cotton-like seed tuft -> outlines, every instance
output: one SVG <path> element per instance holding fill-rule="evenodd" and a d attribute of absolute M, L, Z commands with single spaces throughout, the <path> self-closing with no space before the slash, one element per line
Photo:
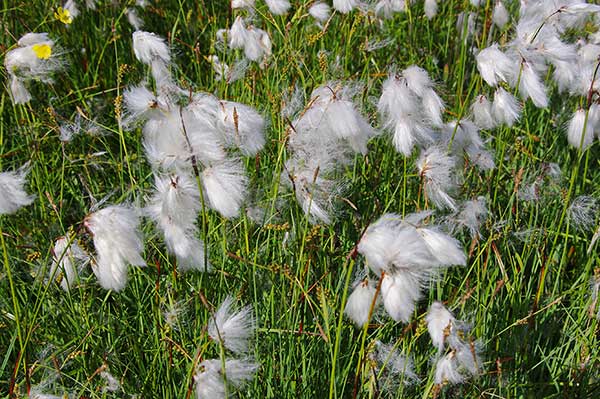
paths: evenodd
<path fill-rule="evenodd" d="M 208 334 L 214 341 L 219 343 L 229 350 L 236 354 L 245 353 L 249 350 L 248 342 L 254 333 L 255 325 L 251 307 L 247 306 L 237 311 L 234 308 L 234 298 L 230 296 L 226 297 L 208 323 Z"/>
<path fill-rule="evenodd" d="M 139 227 L 139 218 L 133 208 L 125 205 L 113 205 L 97 211 L 87 216 L 84 223 L 92 235 L 96 252 L 95 263 L 91 266 L 102 288 L 118 291 L 122 290 L 126 285 L 128 278 L 127 268 L 128 264 L 142 267 L 147 265 L 141 255 L 143 251 L 143 243 Z"/>

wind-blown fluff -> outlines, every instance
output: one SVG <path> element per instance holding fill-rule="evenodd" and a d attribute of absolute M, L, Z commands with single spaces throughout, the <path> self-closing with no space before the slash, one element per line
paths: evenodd
<path fill-rule="evenodd" d="M 573 147 L 584 150 L 591 146 L 594 140 L 594 118 L 583 109 L 578 109 L 573 115 L 568 126 L 567 133 L 568 143 Z"/>
<path fill-rule="evenodd" d="M 264 0 L 267 5 L 271 13 L 275 15 L 282 15 L 286 14 L 289 10 L 291 6 L 290 2 L 287 0 Z"/>
<path fill-rule="evenodd" d="M 171 61 L 170 49 L 165 42 L 165 39 L 153 33 L 138 30 L 132 34 L 133 42 L 133 47 L 136 58 L 143 63 L 151 67 L 151 72 L 157 87 L 161 91 L 170 94 L 178 89 L 173 82 L 171 76 L 169 69 Z"/>
<path fill-rule="evenodd" d="M 34 199 L 34 197 L 27 194 L 24 187 L 26 183 L 27 170 L 27 166 L 24 166 L 15 171 L 0 172 L 0 215 L 5 214 L 10 214 L 14 213 L 19 209 L 32 203 Z"/>
<path fill-rule="evenodd" d="M 430 305 L 426 318 L 428 331 L 434 345 L 438 350 L 442 350 L 444 346 L 445 340 L 452 332 L 453 323 L 455 323 L 455 319 L 451 312 L 446 309 L 441 302 L 436 302 Z"/>
<path fill-rule="evenodd" d="M 437 0 L 425 0 L 424 4 L 424 8 L 425 14 L 428 19 L 432 19 L 437 13 L 438 8 L 438 4 Z"/>
<path fill-rule="evenodd" d="M 466 324 L 456 319 L 451 312 L 446 309 L 441 302 L 434 302 L 430 307 L 426 318 L 428 330 L 434 345 L 438 350 L 438 354 L 442 354 L 445 347 L 448 347 L 446 354 L 437 359 L 435 373 L 435 384 L 445 384 L 445 383 L 456 384 L 464 382 L 468 377 L 478 375 L 481 371 L 482 362 L 480 357 L 481 347 L 481 343 L 470 340 L 468 336 L 469 328 Z"/>
<path fill-rule="evenodd" d="M 102 288 L 119 291 L 124 288 L 128 280 L 127 265 L 129 264 L 142 267 L 147 265 L 141 255 L 143 251 L 143 243 L 139 227 L 139 219 L 134 209 L 125 205 L 112 205 L 88 215 L 83 222 L 92 235 L 96 252 L 95 263 L 92 268 Z"/>
<path fill-rule="evenodd" d="M 349 163 L 355 153 L 366 154 L 368 141 L 377 133 L 360 113 L 353 99 L 358 90 L 358 86 L 353 84 L 344 85 L 338 82 L 331 82 L 330 84 L 316 88 L 312 93 L 309 105 L 291 124 L 288 146 L 290 153 L 281 176 L 282 183 L 293 190 L 300 205 L 312 223 L 322 222 L 327 224 L 331 222 L 335 199 L 342 190 L 343 182 L 337 180 L 338 175 L 345 165 Z"/>
<path fill-rule="evenodd" d="M 386 214 L 368 227 L 358 245 L 358 252 L 365 256 L 368 267 L 381 278 L 381 293 L 383 305 L 387 312 L 394 320 L 406 322 L 410 321 L 416 302 L 422 298 L 422 288 L 443 269 L 453 265 L 466 265 L 466 257 L 463 252 L 458 241 L 443 233 L 434 226 L 427 226 L 423 224 L 423 219 L 431 213 L 421 214 L 409 215 L 405 218 L 394 214 Z"/>
<path fill-rule="evenodd" d="M 52 74 L 63 68 L 64 64 L 60 56 L 61 54 L 54 41 L 50 39 L 47 33 L 27 33 L 16 42 L 18 46 L 5 54 L 4 65 L 7 71 L 10 82 L 9 86 L 12 101 L 17 105 L 31 101 L 31 96 L 24 83 L 31 80 L 37 80 L 47 83 L 52 83 Z"/>
<path fill-rule="evenodd" d="M 504 5 L 503 1 L 496 1 L 493 11 L 492 16 L 492 21 L 498 28 L 502 29 L 508 22 L 510 18 L 508 11 Z"/>
<path fill-rule="evenodd" d="M 448 208 L 452 210 L 456 210 L 456 205 L 455 201 L 450 194 L 456 187 L 456 181 L 453 175 L 456 161 L 454 157 L 448 155 L 445 150 L 440 147 L 433 146 L 422 152 L 417 162 L 417 166 L 428 198 L 439 208 Z"/>
<path fill-rule="evenodd" d="M 492 129 L 496 127 L 497 123 L 492 113 L 492 104 L 485 95 L 478 95 L 471 106 L 471 111 L 473 115 L 473 121 L 479 128 L 484 129 Z"/>
<path fill-rule="evenodd" d="M 333 0 L 333 8 L 343 14 L 346 14 L 350 12 L 356 7 L 358 6 L 358 1 L 356 0 Z"/>
<path fill-rule="evenodd" d="M 227 147 L 237 147 L 245 155 L 254 155 L 264 147 L 265 143 L 264 131 L 266 124 L 264 117 L 253 108 L 244 104 L 228 101 L 220 101 L 216 118 L 218 131 L 221 133 L 222 140 Z"/>
<path fill-rule="evenodd" d="M 432 143 L 434 139 L 433 129 L 442 125 L 442 113 L 445 107 L 443 102 L 434 90 L 432 81 L 424 69 L 413 65 L 403 70 L 401 74 L 391 73 L 383 84 L 382 93 L 377 106 L 384 128 L 392 134 L 392 140 L 396 150 L 408 157 L 417 143 L 422 146 Z"/>
<path fill-rule="evenodd" d="M 378 383 L 382 391 L 393 393 L 397 393 L 400 384 L 409 385 L 420 381 L 414 370 L 413 361 L 411 357 L 402 353 L 394 344 L 385 344 L 379 341 L 375 341 L 375 352 L 372 356 L 378 371 Z"/>
<path fill-rule="evenodd" d="M 136 58 L 143 63 L 147 65 L 152 65 L 153 62 L 160 61 L 166 64 L 170 63 L 171 60 L 170 51 L 164 39 L 154 33 L 142 31 L 135 31 L 132 36 L 133 40 L 133 47 Z"/>
<path fill-rule="evenodd" d="M 330 17 L 331 11 L 330 6 L 323 2 L 315 2 L 308 10 L 310 15 L 315 19 L 321 23 L 325 22 Z"/>
<path fill-rule="evenodd" d="M 72 237 L 65 236 L 57 239 L 53 249 L 53 259 L 49 274 L 54 281 L 58 282 L 63 290 L 69 291 L 77 281 L 79 275 L 79 271 L 86 265 L 89 260 L 89 256 L 85 252 Z"/>
<path fill-rule="evenodd" d="M 252 379 L 258 367 L 256 363 L 248 359 L 226 359 L 224 362 L 224 371 L 222 359 L 211 359 L 205 360 L 198 364 L 194 377 L 196 388 L 196 399 L 225 399 L 227 390 L 226 384 L 236 389 L 240 389 L 248 381 Z"/>
<path fill-rule="evenodd" d="M 214 341 L 219 343 L 231 351 L 238 354 L 248 352 L 248 341 L 254 333 L 255 327 L 255 323 L 250 305 L 237 311 L 234 310 L 234 298 L 231 296 L 226 297 L 208 323 L 208 334 Z"/>
<path fill-rule="evenodd" d="M 252 61 L 262 61 L 270 56 L 272 51 L 272 43 L 269 33 L 251 25 L 246 25 L 246 23 L 242 17 L 238 16 L 228 31 L 224 30 L 227 34 L 229 40 L 228 44 L 230 49 L 243 49 L 245 57 Z"/>
<path fill-rule="evenodd" d="M 352 293 L 348 297 L 344 312 L 359 328 L 369 321 L 369 315 L 371 307 L 375 298 L 376 290 L 372 283 L 369 279 L 364 279 L 357 283 Z"/>
<path fill-rule="evenodd" d="M 476 57 L 477 63 L 477 67 L 482 77 L 488 85 L 495 86 L 500 82 L 505 82 L 513 85 L 516 78 L 515 71 L 518 71 L 518 66 L 516 62 L 499 49 L 497 44 L 495 42 L 493 45 L 481 51 Z"/>
<path fill-rule="evenodd" d="M 241 205 L 246 195 L 247 178 L 240 162 L 235 160 L 230 160 L 225 162 L 219 163 L 205 169 L 202 173 L 202 182 L 208 202 L 209 206 L 217 211 L 227 218 L 233 218 L 239 214 Z"/>
<path fill-rule="evenodd" d="M 210 264 L 206 261 L 203 242 L 197 237 L 199 233 L 196 224 L 197 215 L 201 208 L 198 185 L 193 178 L 184 173 L 165 176 L 155 176 L 155 183 L 156 191 L 145 210 L 163 232 L 168 249 L 177 256 L 181 270 L 188 270 L 193 269 L 204 271 L 210 270 Z"/>
<path fill-rule="evenodd" d="M 505 124 L 510 127 L 520 118 L 521 110 L 521 106 L 515 97 L 502 88 L 498 88 L 495 93 L 492 105 L 492 111 L 496 121 L 499 124 Z"/>

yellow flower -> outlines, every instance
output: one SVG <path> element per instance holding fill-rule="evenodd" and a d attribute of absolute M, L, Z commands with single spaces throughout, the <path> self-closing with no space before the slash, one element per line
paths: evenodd
<path fill-rule="evenodd" d="M 55 18 L 64 24 L 67 25 L 72 23 L 73 19 L 69 10 L 58 7 L 57 11 L 54 14 Z"/>
<path fill-rule="evenodd" d="M 50 45 L 46 44 L 35 44 L 31 47 L 37 57 L 40 59 L 49 59 L 52 53 L 52 49 Z"/>

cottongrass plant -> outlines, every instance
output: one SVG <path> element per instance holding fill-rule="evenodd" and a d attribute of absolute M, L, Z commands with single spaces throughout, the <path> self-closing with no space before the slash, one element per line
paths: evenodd
<path fill-rule="evenodd" d="M 89 255 L 81 248 L 75 240 L 73 235 L 60 237 L 56 240 L 53 250 L 53 260 L 49 272 L 50 278 L 60 284 L 61 288 L 65 291 L 69 291 L 78 281 L 80 273 L 88 263 L 90 259 Z"/>
<path fill-rule="evenodd" d="M 417 167 L 422 181 L 427 200 L 432 201 L 435 206 L 442 209 L 447 208 L 452 210 L 456 210 L 456 202 L 452 195 L 458 186 L 458 176 L 456 170 L 456 158 L 448 154 L 444 147 L 436 146 L 432 146 L 422 152 L 417 161 Z"/>
<path fill-rule="evenodd" d="M 361 86 L 332 82 L 314 89 L 307 106 L 291 123 L 287 146 L 289 155 L 281 176 L 284 185 L 293 190 L 299 204 L 312 223 L 323 223 L 328 224 L 332 222 L 335 209 L 335 201 L 342 191 L 343 183 L 338 180 L 338 175 L 343 168 L 350 163 L 355 153 L 366 154 L 368 141 L 377 133 L 360 113 L 354 99 Z"/>
<path fill-rule="evenodd" d="M 15 104 L 22 104 L 31 101 L 31 95 L 26 86 L 25 83 L 32 80 L 37 80 L 47 84 L 53 82 L 52 75 L 63 68 L 64 64 L 61 56 L 62 52 L 47 33 L 27 33 L 18 40 L 17 47 L 7 52 L 4 61 L 4 65 L 7 71 L 9 80 L 9 89 L 11 94 L 11 98 Z"/>
<path fill-rule="evenodd" d="M 311 5 L 308 11 L 310 16 L 312 17 L 320 23 L 326 22 L 329 18 L 331 14 L 331 9 L 329 5 L 325 2 L 317 1 Z"/>
<path fill-rule="evenodd" d="M 473 104 L 472 109 L 476 122 L 481 128 L 490 129 L 503 124 L 510 126 L 520 117 L 520 106 L 512 94 L 505 90 L 502 86 L 507 86 L 518 91 L 524 101 L 530 99 L 537 108 L 547 108 L 550 100 L 547 84 L 543 79 L 548 73 L 549 67 L 552 67 L 552 78 L 556 83 L 559 91 L 586 98 L 586 108 L 580 108 L 573 114 L 567 130 L 568 141 L 573 147 L 587 149 L 594 141 L 594 133 L 598 134 L 598 118 L 597 105 L 591 101 L 598 87 L 597 71 L 599 48 L 596 44 L 588 42 L 587 37 L 579 37 L 577 42 L 565 40 L 567 30 L 580 31 L 587 22 L 598 25 L 598 19 L 589 18 L 600 11 L 600 6 L 586 3 L 580 0 L 522 1 L 514 36 L 509 42 L 501 46 L 495 43 L 482 50 L 476 55 L 477 67 L 482 78 L 488 85 L 496 88 L 493 105 L 488 113 L 489 103 L 478 97 Z M 507 22 L 509 17 L 501 1 L 494 8 L 493 22 L 502 28 Z"/>
<path fill-rule="evenodd" d="M 487 220 L 489 213 L 487 206 L 487 201 L 485 197 L 480 196 L 475 199 L 465 201 L 458 207 L 457 211 L 445 218 L 445 225 L 451 233 L 459 232 L 465 229 L 474 240 L 481 236 L 481 225 Z"/>
<path fill-rule="evenodd" d="M 248 352 L 248 341 L 254 333 L 255 325 L 251 307 L 247 306 L 237 311 L 234 308 L 234 298 L 228 295 L 208 322 L 208 333 L 211 338 L 235 354 L 242 354 Z"/>
<path fill-rule="evenodd" d="M 15 171 L 0 172 L 0 215 L 5 214 L 13 214 L 22 207 L 29 205 L 33 202 L 34 198 L 25 191 L 26 179 L 29 166 L 25 165 Z"/>
<path fill-rule="evenodd" d="M 207 93 L 186 93 L 174 84 L 170 70 L 171 57 L 169 48 L 163 39 L 154 34 L 146 32 L 134 32 L 134 48 L 137 58 L 150 67 L 157 86 L 156 95 L 144 86 L 132 86 L 124 92 L 125 113 L 122 122 L 125 127 L 132 127 L 139 123 L 143 124 L 144 148 L 155 174 L 155 193 L 148 201 L 146 212 L 155 222 L 163 233 L 168 249 L 178 258 L 180 270 L 209 270 L 210 266 L 196 222 L 197 215 L 206 207 L 212 208 L 228 219 L 239 215 L 242 205 L 246 198 L 248 181 L 241 157 L 256 155 L 265 145 L 264 131 L 266 122 L 263 117 L 250 106 L 230 101 L 222 101 Z"/>
<path fill-rule="evenodd" d="M 225 359 L 223 368 L 223 362 L 219 359 L 209 359 L 201 362 L 197 367 L 194 376 L 196 396 L 197 399 L 224 399 L 228 397 L 228 393 L 232 388 L 240 390 L 246 383 L 252 379 L 258 367 L 256 363 L 251 360 L 245 359 Z"/>
<path fill-rule="evenodd" d="M 438 386 L 462 383 L 469 378 L 479 375 L 482 371 L 481 344 L 468 339 L 469 327 L 464 323 L 459 321 L 439 302 L 434 302 L 430 307 L 426 318 L 428 331 L 434 345 L 438 350 L 438 354 L 435 369 L 435 382 Z"/>
<path fill-rule="evenodd" d="M 409 386 L 420 382 L 420 379 L 414 370 L 414 366 L 412 358 L 404 354 L 394 344 L 385 344 L 379 341 L 375 341 L 374 346 L 374 351 L 371 355 L 374 361 L 377 384 L 379 389 L 389 395 L 395 395 L 401 385 Z"/>
<path fill-rule="evenodd" d="M 392 134 L 392 140 L 396 150 L 406 156 L 410 155 L 415 145 L 427 146 L 434 142 L 434 129 L 442 125 L 442 113 L 445 107 L 443 102 L 433 88 L 433 82 L 425 70 L 414 65 L 405 69 L 400 73 L 390 73 L 382 88 L 382 93 L 377 106 L 384 129 Z"/>
<path fill-rule="evenodd" d="M 155 185 L 156 191 L 146 206 L 145 210 L 148 215 L 159 227 L 164 235 L 165 241 L 170 252 L 176 255 L 181 270 L 196 269 L 203 271 L 210 270 L 210 265 L 206 260 L 204 245 L 198 237 L 199 232 L 196 223 L 197 216 L 201 209 L 201 205 L 197 182 L 185 174 L 174 174 L 169 176 L 155 175 Z"/>
<path fill-rule="evenodd" d="M 91 234 L 93 238 L 96 254 L 92 261 L 92 269 L 102 287 L 116 291 L 123 290 L 128 280 L 128 265 L 143 267 L 147 265 L 142 256 L 144 246 L 139 228 L 140 221 L 137 213 L 132 207 L 125 205 L 111 205 L 92 213 L 86 217 L 84 224 Z"/>
<path fill-rule="evenodd" d="M 368 267 L 373 274 L 379 278 L 381 301 L 387 313 L 393 320 L 408 323 L 412 316 L 416 303 L 422 298 L 423 290 L 445 269 L 454 265 L 466 265 L 466 258 L 460 244 L 457 240 L 445 234 L 436 226 L 424 224 L 425 219 L 430 216 L 432 212 L 422 212 L 404 217 L 394 214 L 385 214 L 367 228 L 358 245 L 358 252 L 364 256 Z M 360 327 L 366 322 L 374 304 L 374 295 L 378 292 L 372 288 L 375 283 L 367 281 L 357 285 L 349 297 L 346 306 L 346 315 Z"/>
<path fill-rule="evenodd" d="M 194 377 L 196 388 L 196 398 L 201 399 L 217 399 L 226 398 L 230 389 L 240 389 L 248 381 L 252 379 L 258 367 L 254 360 L 248 355 L 249 349 L 249 341 L 255 333 L 256 324 L 250 305 L 234 311 L 234 300 L 233 296 L 227 296 L 209 320 L 207 330 L 210 337 L 213 341 L 218 343 L 221 349 L 221 358 L 204 360 L 197 365 Z M 224 350 L 226 349 L 236 355 L 241 355 L 243 358 L 228 358 Z"/>
<path fill-rule="evenodd" d="M 217 38 L 220 42 L 227 40 L 228 47 L 233 50 L 238 49 L 242 49 L 247 60 L 259 62 L 260 66 L 265 67 L 267 58 L 272 54 L 272 43 L 269 33 L 252 25 L 245 20 L 242 16 L 238 16 L 233 23 L 229 30 L 222 29 L 217 32 Z"/>

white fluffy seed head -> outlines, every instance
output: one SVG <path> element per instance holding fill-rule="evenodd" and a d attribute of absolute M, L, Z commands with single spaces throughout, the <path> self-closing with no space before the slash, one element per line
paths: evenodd
<path fill-rule="evenodd" d="M 143 128 L 143 132 L 144 136 L 143 143 L 146 155 L 151 164 L 155 167 L 160 167 L 166 170 L 170 170 L 176 167 L 180 167 L 184 168 L 190 165 L 190 150 L 185 140 L 185 137 L 182 131 L 182 123 L 180 115 L 178 111 L 168 111 L 170 112 L 161 113 L 159 118 L 152 118 L 147 121 Z"/>
<path fill-rule="evenodd" d="M 126 125 L 132 122 L 136 122 L 144 119 L 155 111 L 158 112 L 160 108 L 164 108 L 167 104 L 161 104 L 156 96 L 144 86 L 133 86 L 128 88 L 123 92 L 123 97 L 126 113 L 122 119 Z"/>
<path fill-rule="evenodd" d="M 260 151 L 265 145 L 264 131 L 266 123 L 264 118 L 253 107 L 239 103 L 227 101 L 221 101 L 218 109 L 217 118 L 217 127 L 222 136 L 223 141 L 227 147 L 237 147 L 245 155 L 254 155 Z"/>
<path fill-rule="evenodd" d="M 233 218 L 239 215 L 241 206 L 246 197 L 247 188 L 247 179 L 240 161 L 235 159 L 231 159 L 213 165 L 203 170 L 201 175 L 201 179 L 206 197 L 208 201 L 209 206 L 217 211 L 223 216 L 227 218 Z"/>
<path fill-rule="evenodd" d="M 286 14 L 289 10 L 291 6 L 290 2 L 287 0 L 265 0 L 266 3 L 271 13 L 275 15 L 282 15 Z"/>
<path fill-rule="evenodd" d="M 323 2 L 315 2 L 309 9 L 309 13 L 313 18 L 322 23 L 326 21 L 329 17 L 331 13 L 331 10 L 329 5 Z"/>
<path fill-rule="evenodd" d="M 453 175 L 456 162 L 455 158 L 449 155 L 443 148 L 437 146 L 433 146 L 422 152 L 417 162 L 419 172 L 423 179 L 423 183 L 428 197 L 438 208 L 448 208 L 452 210 L 456 210 L 456 205 L 455 200 L 451 197 L 450 192 L 456 188 L 456 182 Z"/>
<path fill-rule="evenodd" d="M 155 183 L 156 191 L 146 207 L 146 212 L 153 220 L 163 233 L 168 248 L 171 253 L 175 254 L 178 260 L 178 267 L 183 271 L 192 270 L 209 271 L 211 266 L 206 259 L 203 242 L 197 237 L 199 233 L 196 223 L 197 214 L 201 208 L 199 196 L 199 189 L 197 183 L 188 173 L 181 173 L 159 176 L 155 175 Z"/>
<path fill-rule="evenodd" d="M 406 80 L 408 86 L 417 96 L 422 97 L 425 93 L 425 91 L 433 87 L 433 83 L 426 70 L 420 67 L 415 65 L 411 65 L 402 71 L 402 75 Z"/>
<path fill-rule="evenodd" d="M 594 129 L 593 122 L 589 117 L 584 109 L 578 109 L 574 114 L 569 123 L 567 134 L 568 141 L 571 146 L 584 150 L 593 144 L 594 136 Z"/>
<path fill-rule="evenodd" d="M 151 65 L 154 61 L 159 60 L 166 64 L 170 63 L 171 58 L 169 49 L 163 38 L 151 32 L 140 31 L 136 31 L 132 33 L 133 43 L 133 47 L 136 58 L 144 64 Z"/>
<path fill-rule="evenodd" d="M 63 8 L 64 10 L 68 11 L 71 17 L 75 18 L 80 15 L 80 12 L 76 2 L 73 0 L 68 0 L 64 3 Z"/>
<path fill-rule="evenodd" d="M 255 362 L 246 358 L 241 359 L 226 359 L 223 371 L 223 362 L 219 359 L 213 359 L 205 360 L 198 364 L 194 377 L 196 388 L 196 399 L 225 399 L 227 391 L 225 384 L 227 384 L 234 388 L 239 389 L 248 381 L 252 379 L 257 370 L 258 366 Z"/>
<path fill-rule="evenodd" d="M 520 81 L 519 90 L 524 99 L 530 98 L 536 107 L 541 108 L 546 108 L 548 105 L 548 97 L 546 88 L 531 64 L 524 61 L 522 64 L 522 69 Z"/>
<path fill-rule="evenodd" d="M 49 274 L 50 278 L 60 284 L 61 288 L 65 291 L 69 291 L 77 281 L 79 275 L 79 271 L 85 266 L 89 260 L 89 256 L 85 252 L 77 243 L 74 238 L 65 236 L 57 239 L 53 249 L 53 259 Z"/>
<path fill-rule="evenodd" d="M 143 25 L 143 21 L 139 16 L 136 9 L 132 7 L 130 7 L 126 9 L 126 11 L 127 19 L 130 25 L 137 31 L 141 29 Z"/>
<path fill-rule="evenodd" d="M 210 320 L 208 324 L 208 334 L 214 341 L 219 343 L 229 350 L 237 354 L 245 353 L 249 351 L 248 343 L 249 339 L 253 336 L 255 328 L 255 323 L 250 305 L 237 311 L 234 308 L 234 298 L 231 296 L 227 296 Z"/>
<path fill-rule="evenodd" d="M 242 49 L 247 40 L 248 32 L 245 25 L 243 18 L 239 15 L 235 20 L 230 29 L 228 33 L 229 45 L 230 49 Z"/>
<path fill-rule="evenodd" d="M 25 190 L 26 178 L 28 170 L 28 166 L 24 166 L 17 170 L 0 173 L 0 215 L 5 214 L 10 214 L 14 213 L 19 209 L 32 203 L 34 199 L 34 197 L 27 194 Z"/>
<path fill-rule="evenodd" d="M 369 319 L 369 314 L 377 291 L 369 279 L 364 279 L 357 284 L 351 294 L 349 296 L 344 311 L 347 317 L 353 321 L 357 327 L 362 327 Z"/>
<path fill-rule="evenodd" d="M 521 106 L 513 95 L 502 88 L 498 88 L 495 93 L 492 105 L 492 111 L 495 119 L 498 124 L 505 124 L 510 127 L 519 119 L 521 112 Z"/>
<path fill-rule="evenodd" d="M 134 209 L 125 205 L 111 205 L 88 215 L 83 222 L 92 235 L 96 252 L 95 266 L 93 270 L 103 288 L 118 291 L 124 288 L 127 282 L 127 265 L 142 266 L 147 265 L 141 255 L 143 251 L 143 243 L 139 227 L 139 217 Z"/>
<path fill-rule="evenodd" d="M 508 22 L 510 17 L 508 11 L 504 5 L 503 1 L 497 1 L 494 7 L 492 15 L 492 21 L 498 28 L 502 29 Z"/>
<path fill-rule="evenodd" d="M 458 241 L 440 232 L 435 226 L 427 227 L 421 226 L 423 218 L 428 216 L 431 212 L 425 212 L 415 215 L 409 215 L 403 219 L 400 215 L 386 214 L 368 227 L 358 245 L 358 252 L 365 256 L 368 267 L 377 275 L 381 275 L 383 271 L 388 274 L 409 273 L 423 281 L 435 276 L 440 269 L 455 265 L 464 265 L 466 261 L 465 256 Z"/>
<path fill-rule="evenodd" d="M 234 9 L 251 9 L 253 8 L 255 4 L 255 0 L 231 0 L 231 8 Z"/>
<path fill-rule="evenodd" d="M 333 8 L 339 12 L 343 14 L 346 14 L 350 12 L 356 7 L 358 6 L 358 1 L 356 0 L 333 0 Z"/>
<path fill-rule="evenodd" d="M 482 346 L 480 342 L 472 341 L 459 340 L 453 343 L 453 348 L 456 358 L 456 360 L 459 365 L 459 371 L 463 373 L 464 378 L 471 376 L 477 376 L 481 371 L 482 366 L 481 353 Z"/>
<path fill-rule="evenodd" d="M 32 98 L 30 93 L 22 81 L 15 76 L 13 74 L 10 78 L 10 92 L 13 103 L 18 104 L 23 104 L 29 102 Z"/>
<path fill-rule="evenodd" d="M 271 55 L 272 49 L 272 43 L 268 32 L 255 27 L 249 27 L 244 38 L 245 40 L 243 46 L 245 57 L 252 61 L 260 61 Z"/>
<path fill-rule="evenodd" d="M 436 362 L 435 377 L 434 379 L 435 383 L 439 385 L 447 383 L 454 384 L 459 384 L 463 382 L 464 378 L 458 370 L 459 366 L 455 356 L 454 352 L 450 352 L 441 358 Z"/>
<path fill-rule="evenodd" d="M 443 124 L 442 116 L 445 106 L 443 102 L 437 93 L 432 89 L 426 89 L 423 94 L 422 99 L 422 103 L 424 111 L 426 118 L 430 121 L 432 125 L 438 127 Z"/>
<path fill-rule="evenodd" d="M 417 228 L 417 230 L 422 237 L 425 243 L 440 265 L 445 266 L 461 265 L 462 266 L 466 265 L 466 257 L 459 241 L 445 234 L 434 228 Z"/>
<path fill-rule="evenodd" d="M 492 114 L 492 105 L 485 95 L 478 95 L 471 106 L 471 111 L 473 115 L 473 119 L 475 124 L 482 129 L 492 129 L 496 127 L 496 121 Z"/>
<path fill-rule="evenodd" d="M 421 282 L 412 275 L 408 273 L 401 273 L 393 275 L 385 275 L 381 285 L 381 293 L 384 306 L 386 311 L 393 320 L 408 323 L 412 316 L 416 303 L 421 297 Z"/>
<path fill-rule="evenodd" d="M 425 14 L 428 19 L 432 19 L 437 13 L 438 8 L 438 4 L 437 0 L 425 0 L 424 4 L 424 8 Z"/>
<path fill-rule="evenodd" d="M 479 52 L 476 57 L 477 67 L 482 77 L 489 86 L 496 86 L 499 81 L 505 82 L 512 84 L 515 79 L 515 69 L 519 70 L 517 64 L 497 47 L 499 46 L 495 42 L 493 45 Z"/>
<path fill-rule="evenodd" d="M 452 327 L 455 319 L 451 312 L 446 309 L 441 302 L 436 301 L 429 308 L 426 319 L 428 331 L 432 340 L 434 346 L 440 351 L 443 349 L 446 337 L 450 335 L 452 331 Z"/>

